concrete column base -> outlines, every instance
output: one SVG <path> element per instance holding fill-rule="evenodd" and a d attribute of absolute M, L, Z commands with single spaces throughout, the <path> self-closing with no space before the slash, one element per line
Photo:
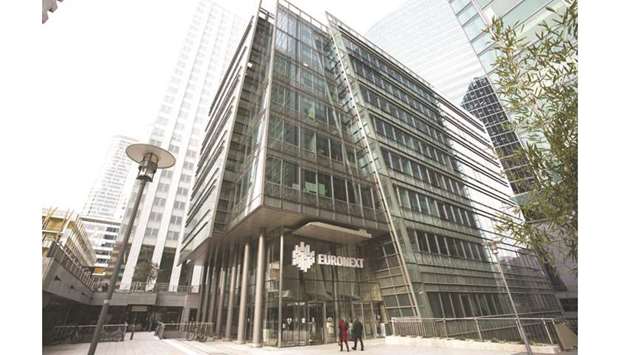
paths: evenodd
<path fill-rule="evenodd" d="M 250 343 L 249 346 L 253 348 L 262 348 L 263 346 L 263 344 L 257 343 Z"/>
<path fill-rule="evenodd" d="M 243 341 L 237 340 L 233 342 L 235 344 L 242 345 L 246 344 L 246 341 Z"/>

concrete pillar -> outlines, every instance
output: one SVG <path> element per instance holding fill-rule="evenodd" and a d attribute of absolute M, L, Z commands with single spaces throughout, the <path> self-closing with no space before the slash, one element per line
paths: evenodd
<path fill-rule="evenodd" d="M 235 298 L 235 290 L 236 282 L 238 271 L 237 262 L 238 264 L 238 254 L 235 247 L 233 245 L 233 251 L 234 255 L 229 279 L 230 284 L 229 287 L 229 291 L 227 311 L 226 323 L 224 340 L 229 341 L 231 340 L 232 325 L 234 304 Z"/>
<path fill-rule="evenodd" d="M 217 289 L 221 260 L 220 254 L 222 249 L 218 246 L 216 249 L 215 254 L 213 267 L 213 271 L 211 275 L 211 282 L 209 286 L 209 306 L 208 311 L 207 322 L 214 323 L 215 313 L 215 303 L 217 295 Z"/>
<path fill-rule="evenodd" d="M 219 291 L 217 306 L 217 311 L 215 331 L 215 335 L 218 339 L 221 333 L 220 332 L 222 328 L 223 316 L 224 300 L 225 296 L 226 280 L 231 276 L 229 272 L 231 266 L 232 256 L 232 251 L 233 250 L 229 249 L 228 254 L 228 263 L 223 260 L 220 274 Z"/>
<path fill-rule="evenodd" d="M 209 285 L 209 276 L 212 269 L 211 264 L 212 252 L 209 246 L 207 253 L 202 272 L 203 272 L 202 279 L 200 285 L 200 300 L 197 318 L 198 322 L 206 322 L 206 314 Z"/>
<path fill-rule="evenodd" d="M 262 346 L 263 306 L 264 297 L 263 293 L 264 289 L 265 259 L 265 243 L 264 232 L 261 231 L 258 241 L 257 261 L 256 272 L 256 284 L 254 310 L 253 331 L 253 346 L 259 347 Z"/>
<path fill-rule="evenodd" d="M 240 294 L 240 303 L 238 325 L 237 342 L 242 344 L 245 343 L 245 325 L 246 321 L 247 299 L 248 279 L 250 256 L 250 244 L 248 240 L 244 246 L 244 253 L 243 260 L 241 285 Z"/>

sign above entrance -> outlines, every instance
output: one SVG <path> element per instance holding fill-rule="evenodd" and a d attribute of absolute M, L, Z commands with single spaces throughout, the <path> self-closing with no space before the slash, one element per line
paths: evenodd
<path fill-rule="evenodd" d="M 304 242 L 301 242 L 295 246 L 292 255 L 292 265 L 297 266 L 301 271 L 306 272 L 316 263 L 320 265 L 326 265 L 356 268 L 364 268 L 364 259 L 354 257 L 338 256 L 326 254 L 319 254 L 315 256 L 315 252 L 310 250 L 310 245 L 305 244 Z"/>

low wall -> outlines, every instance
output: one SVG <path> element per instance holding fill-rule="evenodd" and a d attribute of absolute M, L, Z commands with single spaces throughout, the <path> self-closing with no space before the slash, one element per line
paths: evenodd
<path fill-rule="evenodd" d="M 447 338 L 427 338 L 417 337 L 395 336 L 387 336 L 385 339 L 386 344 L 401 345 L 408 345 L 425 347 L 459 349 L 478 350 L 490 350 L 512 352 L 521 352 L 525 351 L 525 346 L 520 344 L 508 343 L 499 343 L 488 341 L 483 342 L 471 340 L 462 340 Z M 543 346 L 531 346 L 533 352 L 540 354 L 557 354 L 561 353 L 559 346 L 545 345 Z"/>

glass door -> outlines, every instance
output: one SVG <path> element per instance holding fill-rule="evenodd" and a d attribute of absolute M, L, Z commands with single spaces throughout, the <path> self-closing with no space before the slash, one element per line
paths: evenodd
<path fill-rule="evenodd" d="M 324 303 L 309 303 L 306 308 L 307 312 L 307 318 L 305 324 L 307 335 L 308 333 L 307 340 L 309 345 L 314 344 L 324 344 L 324 329 L 323 331 L 324 324 L 323 320 L 324 316 Z"/>

